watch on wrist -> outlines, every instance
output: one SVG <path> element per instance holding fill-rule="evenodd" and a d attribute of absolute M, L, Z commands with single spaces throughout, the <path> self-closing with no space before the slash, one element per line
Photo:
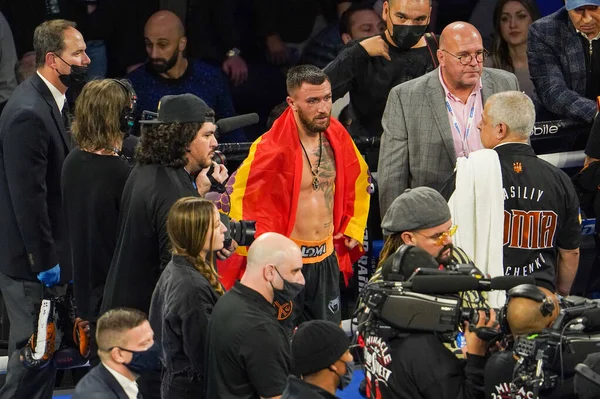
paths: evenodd
<path fill-rule="evenodd" d="M 226 52 L 227 59 L 235 56 L 239 56 L 241 53 L 241 52 L 237 47 L 236 49 L 235 47 Z"/>

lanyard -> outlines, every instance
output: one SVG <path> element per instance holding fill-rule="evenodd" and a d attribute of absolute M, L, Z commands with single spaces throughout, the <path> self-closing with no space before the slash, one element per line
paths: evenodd
<path fill-rule="evenodd" d="M 463 151 L 466 153 L 465 156 L 468 155 L 468 151 L 469 147 L 468 143 L 468 139 L 472 126 L 474 118 L 475 109 L 476 101 L 476 97 L 469 112 L 469 115 L 467 121 L 464 136 L 461 132 L 460 125 L 459 127 L 458 121 L 447 97 L 445 100 L 448 111 L 452 119 L 453 125 L 462 141 L 463 145 Z"/>

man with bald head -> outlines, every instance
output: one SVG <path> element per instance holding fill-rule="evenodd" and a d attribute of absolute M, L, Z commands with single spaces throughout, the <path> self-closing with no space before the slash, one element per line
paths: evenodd
<path fill-rule="evenodd" d="M 457 159 L 483 147 L 476 127 L 480 120 L 484 101 L 494 93 L 510 90 L 518 90 L 518 82 L 514 75 L 504 71 L 482 67 L 487 56 L 480 34 L 474 26 L 464 22 L 456 22 L 449 25 L 443 30 L 437 55 L 440 66 L 428 74 L 395 87 L 390 92 L 382 119 L 383 133 L 381 141 L 378 169 L 379 194 L 381 215 L 385 213 L 394 199 L 408 188 L 426 186 L 439 189 L 452 173 Z"/>
<path fill-rule="evenodd" d="M 150 17 L 146 23 L 144 31 L 145 46 L 148 57 L 147 62 L 127 75 L 137 94 L 136 118 L 140 120 L 143 110 L 156 112 L 159 101 L 164 95 L 176 95 L 190 93 L 199 97 L 207 103 L 209 107 L 215 111 L 216 119 L 233 116 L 235 113 L 227 81 L 221 70 L 202 61 L 189 59 L 184 56 L 187 43 L 184 27 L 178 16 L 170 11 L 163 10 L 157 12 Z M 241 131 L 235 131 L 227 135 L 227 139 L 235 141 L 243 139 Z"/>
<path fill-rule="evenodd" d="M 507 324 L 513 337 L 541 333 L 543 329 L 550 327 L 559 315 L 560 309 L 560 302 L 556 295 L 546 288 L 529 285 L 519 285 L 508 292 L 509 299 L 505 308 Z M 505 350 L 495 353 L 489 359 L 484 370 L 485 397 L 490 399 L 497 398 L 510 397 L 510 384 L 514 379 L 513 373 L 517 361 L 514 356 L 512 343 Z M 540 398 L 547 398 L 574 397 L 572 390 L 572 384 L 564 383 L 565 388 L 560 388 L 565 393 L 554 391 L 540 395 Z M 532 398 L 536 397 L 533 392 L 522 387 L 518 394 L 524 398 Z"/>
<path fill-rule="evenodd" d="M 206 397 L 213 399 L 234 397 L 251 399 L 266 398 L 279 398 L 285 389 L 288 375 L 291 368 L 291 356 L 287 336 L 277 319 L 277 310 L 273 305 L 275 301 L 290 302 L 304 287 L 304 277 L 302 273 L 302 254 L 295 242 L 278 233 L 264 233 L 256 239 L 249 249 L 245 274 L 239 282 L 218 301 L 212 312 L 208 329 L 206 363 Z"/>

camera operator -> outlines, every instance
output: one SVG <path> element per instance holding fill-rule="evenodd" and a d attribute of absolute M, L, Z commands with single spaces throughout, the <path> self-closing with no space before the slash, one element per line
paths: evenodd
<path fill-rule="evenodd" d="M 207 175 L 217 145 L 214 112 L 202 99 L 190 94 L 163 97 L 159 103 L 157 119 L 142 121 L 142 135 L 136 151 L 136 164 L 126 182 L 121 201 L 117 243 L 107 278 L 101 310 L 106 311 L 116 307 L 129 307 L 148 312 L 153 291 L 163 269 L 172 258 L 166 226 L 169 210 L 179 198 L 192 196 L 196 197 L 203 196 L 210 188 L 211 184 Z M 149 391 L 145 382 L 151 376 L 146 376 L 141 379 L 140 389 L 147 399 L 159 395 L 157 387 Z M 228 177 L 227 170 L 223 165 L 215 165 L 215 171 L 212 176 L 221 184 Z M 229 255 L 224 248 L 220 255 Z M 155 375 L 156 385 L 161 377 Z"/>
<path fill-rule="evenodd" d="M 475 266 L 466 253 L 460 248 L 453 245 L 452 235 L 457 231 L 457 226 L 452 223 L 450 210 L 446 201 L 436 190 L 428 187 L 419 187 L 412 189 L 408 189 L 394 200 L 383 217 L 382 224 L 383 233 L 386 237 L 383 249 L 380 254 L 379 266 L 373 275 L 370 281 L 381 281 L 381 266 L 389 256 L 393 255 L 401 245 L 405 244 L 420 247 L 436 259 L 438 265 L 447 266 L 451 264 L 469 264 Z M 466 306 L 475 308 L 486 306 L 486 297 L 479 292 L 466 292 L 462 294 Z"/>
<path fill-rule="evenodd" d="M 434 257 L 441 265 L 447 265 L 453 262 L 459 264 L 472 263 L 466 253 L 453 245 L 452 237 L 458 228 L 452 223 L 450 210 L 446 201 L 436 190 L 424 186 L 406 190 L 396 198 L 390 206 L 382 219 L 382 229 L 386 239 L 380 255 L 379 267 L 372 277 L 372 281 L 379 279 L 381 274 L 381 266 L 388 256 L 392 255 L 403 244 L 418 246 Z"/>
<path fill-rule="evenodd" d="M 161 272 L 171 259 L 166 223 L 168 213 L 172 205 L 180 198 L 190 196 L 200 197 L 207 193 L 211 184 L 206 174 L 217 146 L 214 112 L 203 100 L 191 94 L 175 95 L 161 98 L 157 120 L 142 120 L 142 135 L 136 153 L 136 164 L 126 183 L 121 203 L 118 240 L 108 276 L 102 308 L 103 312 L 112 308 L 126 306 L 148 312 L 152 294 Z M 214 178 L 222 183 L 228 176 L 225 166 L 215 164 Z M 136 294 L 132 296 L 134 286 Z"/>
<path fill-rule="evenodd" d="M 469 328 L 469 323 L 465 321 L 466 360 L 461 360 L 446 349 L 440 336 L 433 332 L 411 332 L 407 334 L 398 331 L 387 338 L 376 336 L 367 337 L 365 341 L 365 368 L 367 379 L 367 397 L 387 399 L 404 398 L 409 399 L 424 398 L 484 398 L 483 371 L 488 350 L 488 343 L 477 336 L 476 332 L 478 328 L 485 327 L 493 328 L 497 326 L 495 310 L 490 309 L 488 319 L 484 311 L 479 311 L 478 323 L 472 332 Z M 399 262 L 399 273 L 406 281 L 418 267 L 436 267 L 436 261 L 421 248 L 414 246 L 403 246 L 382 265 L 381 272 L 384 281 L 390 281 L 391 269 L 395 262 Z M 401 259 L 393 259 L 402 252 Z"/>
<path fill-rule="evenodd" d="M 493 354 L 486 365 L 484 375 L 486 398 L 493 399 L 510 397 L 511 391 L 511 383 L 515 379 L 514 372 L 517 362 L 512 351 L 513 347 L 512 337 L 535 334 L 552 325 L 560 313 L 560 303 L 556 295 L 546 288 L 529 285 L 520 285 L 508 291 L 508 296 L 504 311 L 506 318 L 505 322 L 511 335 L 508 339 L 506 349 Z M 516 394 L 523 398 L 536 399 L 533 390 L 518 386 Z M 541 398 L 558 398 L 563 395 L 553 390 L 550 394 L 540 395 Z M 567 390 L 566 397 L 573 397 L 572 384 L 566 384 L 563 389 Z"/>

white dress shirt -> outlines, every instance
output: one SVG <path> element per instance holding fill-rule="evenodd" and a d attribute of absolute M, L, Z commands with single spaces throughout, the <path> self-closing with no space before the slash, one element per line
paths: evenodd
<path fill-rule="evenodd" d="M 129 399 L 137 399 L 139 390 L 137 383 L 133 381 L 114 370 L 104 363 L 102 363 L 106 368 L 115 378 L 125 392 Z"/>
<path fill-rule="evenodd" d="M 58 107 L 59 113 L 62 113 L 62 110 L 66 100 L 66 96 L 62 93 L 51 83 L 38 72 L 40 71 L 35 71 L 38 75 L 48 87 Z"/>

